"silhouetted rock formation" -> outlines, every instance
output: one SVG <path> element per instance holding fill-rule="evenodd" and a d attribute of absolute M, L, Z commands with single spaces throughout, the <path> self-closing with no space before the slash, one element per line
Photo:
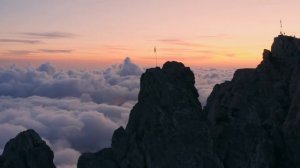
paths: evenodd
<path fill-rule="evenodd" d="M 300 133 L 297 129 L 300 125 L 299 119 L 300 109 L 300 40 L 292 37 L 280 35 L 274 41 L 271 51 L 265 50 L 263 54 L 263 60 L 259 66 L 255 69 L 245 69 L 237 70 L 234 75 L 232 81 L 215 86 L 208 100 L 205 110 L 208 114 L 208 119 L 212 123 L 211 132 L 213 134 L 215 151 L 224 164 L 224 167 L 236 168 L 241 167 L 248 168 L 280 168 L 289 167 L 293 168 L 300 167 Z"/>
<path fill-rule="evenodd" d="M 300 121 L 300 40 L 292 37 L 280 35 L 275 39 L 271 51 L 265 50 L 263 54 L 263 61 L 256 69 L 241 69 L 236 71 L 232 80 L 215 86 L 207 101 L 207 106 L 202 110 L 194 84 L 194 77 L 192 72 L 181 63 L 173 62 L 167 62 L 162 69 L 158 68 L 148 69 L 142 76 L 138 102 L 132 110 L 126 129 L 120 128 L 114 132 L 111 148 L 104 149 L 94 154 L 83 154 L 80 158 L 78 164 L 79 168 L 166 168 L 274 168 L 296 168 L 300 167 Z"/>
<path fill-rule="evenodd" d="M 109 167 L 136 168 L 148 167 L 163 168 L 180 168 L 184 167 L 195 168 L 219 167 L 220 163 L 213 152 L 213 142 L 209 134 L 208 126 L 198 98 L 198 93 L 194 86 L 194 76 L 191 70 L 181 63 L 173 62 L 167 62 L 162 69 L 158 68 L 149 69 L 141 76 L 141 87 L 137 103 L 132 110 L 126 130 L 121 127 L 115 131 L 112 140 L 112 148 L 103 150 L 95 154 L 83 154 L 80 158 L 78 164 L 79 168 Z"/>
<path fill-rule="evenodd" d="M 46 144 L 34 130 L 28 130 L 18 134 L 15 138 L 11 139 L 5 146 L 2 156 L 0 156 L 0 168 L 55 168 L 55 165 L 53 163 L 53 153 L 49 147 Z"/>

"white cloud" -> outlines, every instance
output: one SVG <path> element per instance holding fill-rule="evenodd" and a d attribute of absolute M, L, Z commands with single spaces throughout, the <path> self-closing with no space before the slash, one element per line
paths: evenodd
<path fill-rule="evenodd" d="M 208 69 L 202 68 L 196 68 L 194 69 L 193 69 L 195 76 L 195 82 L 196 80 L 195 87 L 197 88 L 199 95 L 199 99 L 202 104 L 203 105 L 207 104 L 206 103 L 207 98 L 210 94 L 215 84 L 222 83 L 226 81 L 230 81 L 232 79 L 235 69 L 216 69 L 212 68 Z"/>
<path fill-rule="evenodd" d="M 36 69 L 32 68 L 21 68 L 14 66 L 8 69 L 2 69 L 0 72 L 0 96 L 25 97 L 33 96 L 33 95 L 53 98 L 76 97 L 80 97 L 84 96 L 97 103 L 105 103 L 109 104 L 120 105 L 128 101 L 136 101 L 139 88 L 139 78 L 143 70 L 136 65 L 132 63 L 130 59 L 126 58 L 123 65 L 115 65 L 103 71 L 81 71 L 75 70 L 63 71 L 59 71 L 52 65 L 48 63 L 43 64 Z"/>
<path fill-rule="evenodd" d="M 55 74 L 56 70 L 56 68 L 52 65 L 50 63 L 46 63 L 41 65 L 37 68 L 38 71 L 45 72 L 50 75 L 51 75 Z"/>
<path fill-rule="evenodd" d="M 55 160 L 53 161 L 57 164 L 55 165 L 59 165 L 60 168 L 68 168 L 66 167 L 72 168 L 70 167 L 74 168 L 77 167 L 77 161 L 80 155 L 81 154 L 77 151 L 73 149 L 69 148 L 64 148 L 60 150 L 56 150 L 54 154 L 55 156 Z"/>
<path fill-rule="evenodd" d="M 111 66 L 105 70 L 91 71 L 84 71 L 74 70 L 60 71 L 52 65 L 48 63 L 42 64 L 36 69 L 31 67 L 25 68 L 14 66 L 7 68 L 0 69 L 0 150 L 1 154 L 5 144 L 9 139 L 14 137 L 21 131 L 32 128 L 38 132 L 47 142 L 55 152 L 55 162 L 59 168 L 76 167 L 77 159 L 80 152 L 94 152 L 104 147 L 109 147 L 112 134 L 117 127 L 126 125 L 130 110 L 137 99 L 139 88 L 139 79 L 143 70 L 126 58 L 124 64 Z"/>
<path fill-rule="evenodd" d="M 120 65 L 120 69 L 119 67 L 120 70 L 118 74 L 122 76 L 134 75 L 137 76 L 142 74 L 143 72 L 136 64 L 132 63 L 129 57 L 128 56 L 125 60 L 123 65 Z"/>

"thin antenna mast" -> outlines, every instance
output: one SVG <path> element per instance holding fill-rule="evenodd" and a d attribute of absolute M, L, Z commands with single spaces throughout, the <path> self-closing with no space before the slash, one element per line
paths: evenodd
<path fill-rule="evenodd" d="M 282 21 L 280 19 L 280 33 L 282 36 Z"/>
<path fill-rule="evenodd" d="M 156 58 L 156 68 L 157 66 L 157 49 L 155 45 L 154 49 L 154 53 Z"/>

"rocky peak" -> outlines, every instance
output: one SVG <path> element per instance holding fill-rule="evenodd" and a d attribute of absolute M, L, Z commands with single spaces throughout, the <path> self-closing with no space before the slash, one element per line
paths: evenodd
<path fill-rule="evenodd" d="M 138 102 L 131 111 L 129 120 L 126 129 L 120 128 L 115 131 L 112 140 L 112 148 L 103 150 L 94 154 L 83 154 L 80 158 L 78 164 L 78 168 L 108 167 L 114 165 L 117 167 L 128 168 L 154 167 L 157 168 L 180 168 L 184 167 L 195 168 L 203 168 L 207 167 L 216 168 L 220 167 L 220 163 L 213 152 L 212 140 L 208 131 L 208 127 L 198 97 L 199 96 L 194 86 L 195 81 L 193 73 L 189 68 L 178 62 L 166 62 L 161 69 L 157 67 L 146 70 L 141 79 L 141 84 Z"/>
<path fill-rule="evenodd" d="M 174 99 L 178 99 L 178 96 L 184 96 L 184 94 L 190 93 L 193 98 L 198 98 L 198 93 L 194 86 L 195 82 L 193 73 L 190 68 L 186 67 L 181 63 L 175 62 L 166 62 L 161 69 L 159 67 L 148 69 L 146 71 L 141 78 L 140 86 L 139 101 L 143 101 L 147 99 L 153 99 L 159 101 L 163 100 L 161 98 L 165 99 L 167 98 Z M 174 97 L 169 95 L 165 95 L 165 93 L 174 94 L 181 94 Z"/>
<path fill-rule="evenodd" d="M 53 153 L 49 147 L 47 145 L 34 130 L 28 130 L 18 134 L 15 138 L 11 139 L 5 146 L 2 156 L 0 159 L 0 167 L 3 168 L 42 168 L 40 167 L 47 168 L 55 168 L 55 165 L 53 163 L 53 157 L 54 157 Z"/>
<path fill-rule="evenodd" d="M 294 71 L 299 69 L 300 63 L 300 39 L 291 36 L 279 35 L 279 36 L 275 38 L 271 48 L 271 51 L 267 50 L 264 50 L 262 63 L 258 66 L 257 70 L 262 71 L 270 71 L 267 73 L 269 73 L 271 77 L 285 77 L 285 80 L 289 80 L 289 78 Z"/>
<path fill-rule="evenodd" d="M 299 134 L 296 130 L 299 124 L 296 116 L 300 116 L 300 98 L 299 86 L 300 76 L 299 66 L 300 56 L 300 39 L 288 36 L 280 35 L 274 39 L 271 51 L 265 49 L 263 55 L 263 60 L 257 68 L 236 70 L 232 80 L 219 85 L 216 85 L 208 99 L 205 110 L 212 125 L 211 130 L 214 141 L 215 151 L 223 163 L 225 167 L 237 168 L 242 167 L 256 168 L 261 167 L 277 168 L 290 167 L 300 167 L 299 154 L 300 141 Z"/>
<path fill-rule="evenodd" d="M 175 120 L 180 120 L 185 114 L 189 116 L 189 111 L 198 116 L 195 118 L 199 118 L 202 113 L 202 108 L 200 103 L 198 100 L 198 93 L 194 85 L 195 81 L 193 73 L 190 68 L 186 67 L 181 63 L 175 62 L 168 62 L 164 64 L 162 69 L 158 68 L 153 68 L 149 69 L 142 75 L 141 80 L 139 96 L 138 102 L 131 112 L 128 124 L 126 129 L 130 132 L 141 126 L 142 125 L 137 125 L 139 121 L 143 120 L 142 118 L 149 121 L 149 123 L 154 123 L 156 119 L 149 116 L 156 117 L 163 115 L 168 119 L 167 117 L 177 117 L 177 115 L 182 115 Z M 195 110 L 191 111 L 187 110 L 183 112 L 183 109 L 188 109 L 192 108 Z M 144 108 L 147 106 L 147 110 L 143 109 L 135 110 L 141 107 Z M 145 122 L 140 123 L 145 125 Z"/>
<path fill-rule="evenodd" d="M 271 48 L 271 52 L 272 52 L 274 57 L 279 58 L 285 58 L 285 59 L 293 57 L 299 57 L 300 51 L 300 39 L 290 36 L 280 35 L 279 36 L 275 38 L 273 44 Z"/>
<path fill-rule="evenodd" d="M 36 146 L 42 145 L 46 143 L 40 138 L 40 137 L 34 130 L 30 129 L 30 130 L 25 131 L 19 134 L 13 139 L 12 139 L 7 143 L 3 152 L 3 155 L 7 155 L 9 152 L 14 151 L 25 151 Z"/>

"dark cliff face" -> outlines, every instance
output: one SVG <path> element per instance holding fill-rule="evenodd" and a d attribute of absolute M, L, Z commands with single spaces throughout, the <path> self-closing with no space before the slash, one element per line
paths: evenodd
<path fill-rule="evenodd" d="M 15 138 L 11 139 L 5 146 L 2 156 L 0 156 L 0 168 L 55 168 L 55 165 L 53 163 L 53 158 L 54 156 L 52 151 L 51 150 L 35 131 L 31 130 L 27 130 L 18 134 Z"/>
<path fill-rule="evenodd" d="M 181 63 L 173 62 L 167 62 L 162 69 L 158 68 L 148 69 L 141 77 L 141 88 L 138 102 L 132 109 L 127 127 L 117 129 L 112 138 L 112 147 L 93 154 L 84 154 L 79 158 L 78 168 L 91 168 L 95 167 L 114 168 L 166 168 L 173 167 L 181 168 L 185 167 L 192 168 L 280 168 L 290 167 L 295 168 L 300 167 L 300 134 L 299 130 L 300 106 L 300 40 L 292 37 L 281 35 L 275 38 L 271 51 L 265 50 L 263 54 L 263 60 L 257 68 L 249 69 L 241 69 L 236 71 L 232 80 L 216 85 L 208 99 L 206 107 L 202 110 L 194 84 L 194 77 L 192 72 Z"/>
<path fill-rule="evenodd" d="M 220 167 L 220 163 L 213 152 L 213 145 L 205 117 L 198 99 L 198 93 L 194 86 L 195 81 L 192 71 L 181 63 L 175 62 L 167 62 L 162 69 L 158 68 L 149 69 L 141 76 L 141 87 L 138 102 L 134 107 L 131 112 L 128 124 L 126 129 L 120 128 L 115 131 L 112 140 L 112 148 L 103 150 L 95 154 L 83 154 L 80 158 L 78 164 L 78 168 L 109 167 L 136 168 L 148 167 L 163 168 L 180 168 L 184 167 L 195 168 L 205 168 L 210 167 L 215 168 Z"/>
<path fill-rule="evenodd" d="M 198 93 L 194 86 L 194 76 L 191 70 L 181 63 L 173 62 L 167 62 L 162 69 L 151 69 L 146 71 L 141 78 L 141 89 L 138 102 L 131 112 L 128 124 L 125 131 L 129 141 L 128 151 L 121 162 L 127 164 L 127 167 L 155 167 L 160 168 L 175 167 L 199 167 L 218 167 L 218 162 L 212 151 L 212 141 L 209 134 L 205 116 L 202 110 L 200 102 L 198 100 Z M 141 158 L 137 159 L 138 155 Z"/>
<path fill-rule="evenodd" d="M 255 69 L 245 69 L 237 70 L 234 75 L 232 81 L 215 86 L 208 100 L 205 110 L 208 114 L 208 119 L 211 124 L 211 132 L 213 136 L 215 151 L 223 163 L 225 168 L 230 167 L 230 168 L 247 167 L 251 168 L 268 167 L 276 168 L 293 167 L 300 167 L 300 133 L 297 129 L 299 125 L 298 115 L 300 114 L 300 89 L 299 84 L 300 76 L 300 40 L 292 37 L 279 35 L 274 41 L 271 51 L 265 50 L 263 54 L 263 60 L 259 66 Z"/>

